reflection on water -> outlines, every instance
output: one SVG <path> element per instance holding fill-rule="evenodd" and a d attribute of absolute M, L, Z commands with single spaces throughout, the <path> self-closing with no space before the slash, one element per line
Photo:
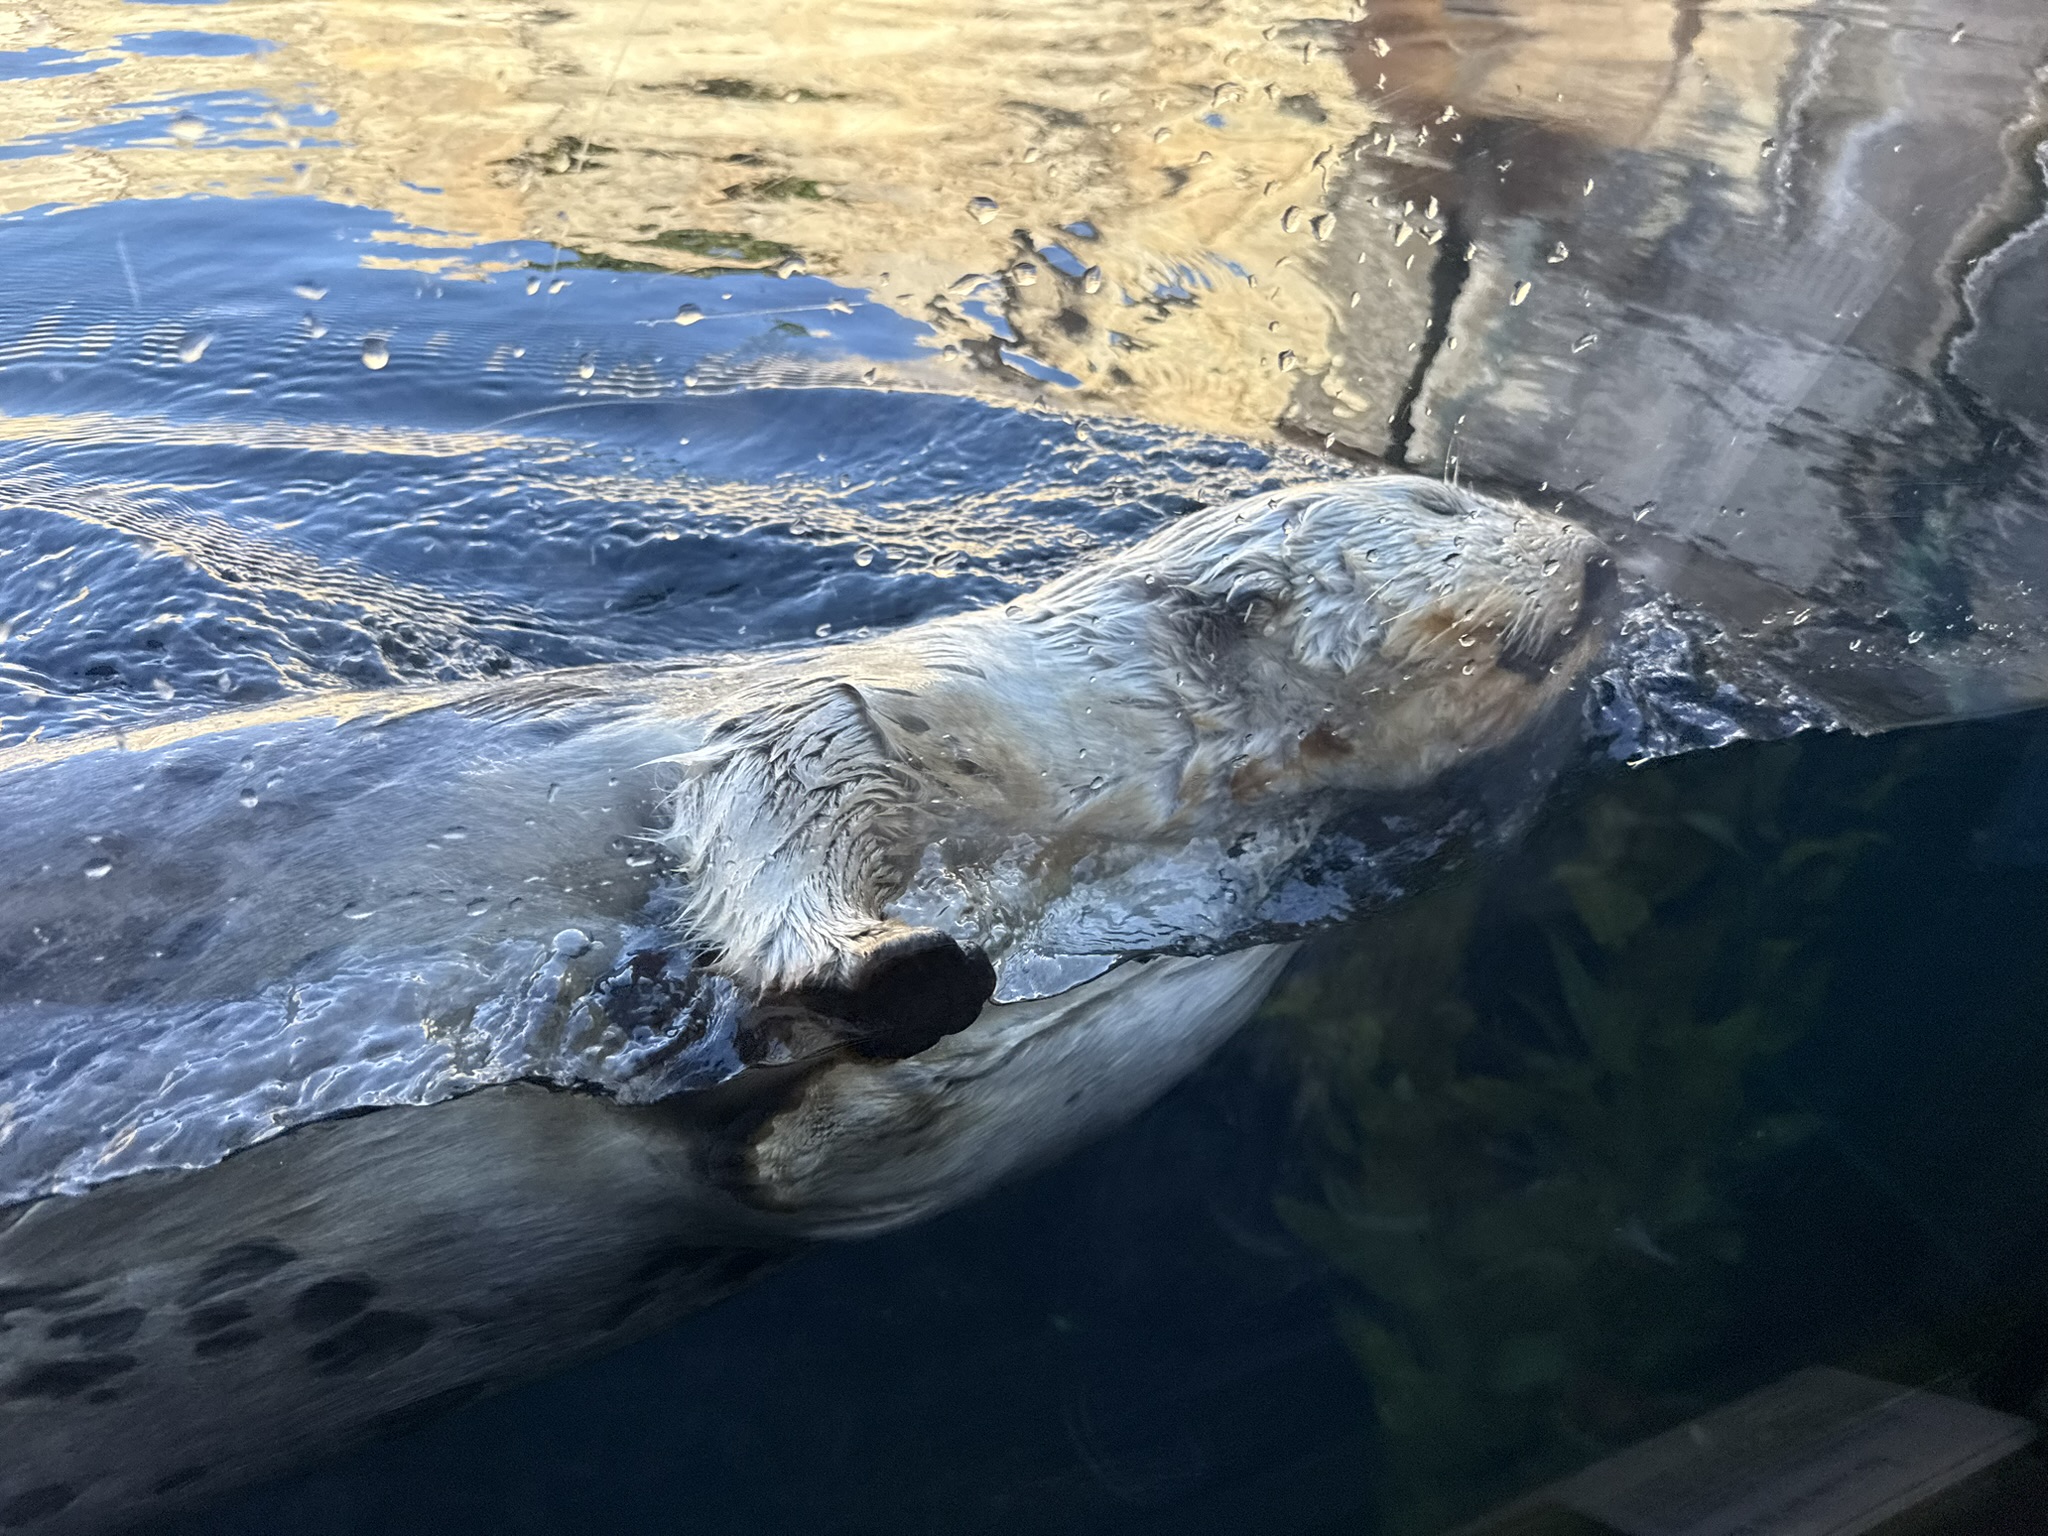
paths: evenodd
<path fill-rule="evenodd" d="M 215 326 L 304 293 L 313 357 L 360 360 L 469 391 L 481 366 L 561 392 L 679 401 L 692 389 L 671 341 L 578 323 L 527 356 L 508 333 L 475 359 L 465 285 L 530 294 L 501 325 L 557 327 L 610 271 L 675 274 L 640 319 L 716 320 L 700 382 L 871 380 L 1263 440 L 1278 432 L 1336 449 L 1494 478 L 1591 517 L 1647 576 L 1705 610 L 1852 720 L 1965 713 L 2042 696 L 2035 588 L 2041 498 L 2041 209 L 2038 82 L 2048 23 L 2032 0 L 1977 0 L 1956 17 L 1911 0 L 1734 11 L 1676 1 L 1569 6 L 1526 0 L 1482 11 L 1417 0 L 1309 16 L 1257 0 L 1191 13 L 1169 5 L 658 7 L 612 0 L 565 9 L 232 3 L 178 29 L 136 30 L 154 11 L 105 1 L 55 4 L 8 18 L 0 200 L 38 225 L 11 243 L 45 250 L 61 224 L 118 200 L 146 218 L 94 236 L 121 266 L 36 290 L 10 373 L 108 347 L 197 364 Z M 220 206 L 162 200 L 290 194 L 380 210 L 397 223 L 342 238 L 357 251 L 207 232 Z M 237 362 L 204 413 L 266 420 L 307 388 L 329 405 L 374 398 L 369 380 L 262 368 Z M 411 274 L 412 300 L 330 320 L 318 300 L 334 268 Z M 745 273 L 826 276 L 837 288 L 748 293 L 744 345 L 707 290 Z M 126 309 L 147 335 L 116 339 Z"/>
<path fill-rule="evenodd" d="M 1750 10 L 1689 0 L 1370 0 L 1313 14 L 1279 0 L 984 7 L 885 0 L 537 5 L 46 0 L 0 18 L 0 742 L 58 738 L 313 693 L 817 641 L 999 601 L 1180 511 L 1360 461 L 1480 479 L 1589 521 L 1617 550 L 1639 597 L 1623 676 L 1595 701 L 1625 756 L 1831 719 L 1868 727 L 1986 713 L 2048 699 L 2048 214 L 2048 13 L 2034 0 L 1803 0 Z M 464 1486 L 444 1464 L 517 1445 L 580 1499 L 668 1520 L 678 1484 L 727 1517 L 845 1530 L 859 1501 L 918 1529 L 1034 1530 L 1033 1488 L 1085 1528 L 1247 1529 L 1243 1510 L 1434 1532 L 1817 1361 L 2041 1417 L 2038 983 L 2044 802 L 2032 724 L 1727 753 L 1594 780 L 1504 870 L 1477 869 L 1374 928 L 1332 937 L 1207 1085 L 1047 1186 L 744 1301 L 726 1328 L 678 1334 L 673 1359 L 729 1350 L 704 1407 L 623 1375 L 582 1379 L 613 1442 L 589 1443 L 544 1390 L 344 1476 L 338 1528 L 397 1529 L 455 1501 L 504 1525 L 547 1512 L 502 1455 Z M 853 1421 L 902 1356 L 920 1362 L 883 1460 L 952 1495 L 885 1504 L 867 1438 L 733 1445 L 729 1424 Z M 951 1294 L 964 1254 L 1043 1239 L 1106 1254 L 1056 1309 L 1025 1282 Z M 1128 1285 L 1176 1264 L 1244 1279 L 1230 1349 L 1184 1319 L 1155 1335 Z M 874 1337 L 836 1376 L 755 1383 L 743 1363 L 807 1317 Z M 1138 1394 L 1073 1384 L 1147 1338 L 1186 1346 L 1187 1382 Z M 989 1383 L 946 1371 L 953 1350 L 1044 1408 L 973 1441 Z M 306 1525 L 332 1485 L 223 1518 Z M 1065 1227 L 1044 1212 L 1123 1179 L 1102 1220 Z M 873 1309 L 832 1312 L 835 1273 Z"/>

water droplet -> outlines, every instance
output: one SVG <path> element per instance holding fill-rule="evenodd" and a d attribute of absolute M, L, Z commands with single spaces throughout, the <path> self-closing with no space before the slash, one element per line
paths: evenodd
<path fill-rule="evenodd" d="M 101 879 L 108 875 L 114 867 L 112 860 L 104 857 L 96 857 L 84 865 L 83 872 L 86 879 Z"/>
<path fill-rule="evenodd" d="M 1461 675 L 1469 676 L 1474 674 L 1476 667 L 1476 663 L 1468 661 L 1461 668 Z"/>
<path fill-rule="evenodd" d="M 865 545 L 856 550 L 853 558 L 856 566 L 864 568 L 871 566 L 877 557 L 878 551 L 874 546 Z"/>
<path fill-rule="evenodd" d="M 239 791 L 237 798 L 240 804 L 245 808 L 255 808 L 259 803 L 259 793 L 252 787 L 245 787 Z"/>
<path fill-rule="evenodd" d="M 1907 634 L 1907 645 L 1915 645 L 1924 640 L 1926 634 L 1922 631 L 1914 630 Z M 90 866 L 87 871 L 90 875 Z"/>
<path fill-rule="evenodd" d="M 467 902 L 465 910 L 468 916 L 474 917 L 482 915 L 488 910 L 490 904 L 488 899 L 483 897 L 476 897 Z"/>
<path fill-rule="evenodd" d="M 363 366 L 373 371 L 380 370 L 386 367 L 390 359 L 387 341 L 383 337 L 371 336 L 362 341 L 361 358 Z"/>
<path fill-rule="evenodd" d="M 295 295 L 309 302 L 316 302 L 325 297 L 328 291 L 325 287 L 308 282 L 295 285 L 292 291 Z"/>
<path fill-rule="evenodd" d="M 580 929 L 571 927 L 561 930 L 552 940 L 552 948 L 555 955 L 562 958 L 574 958 L 588 952 L 592 946 L 591 938 Z"/>
<path fill-rule="evenodd" d="M 595 372 L 595 361 L 594 357 L 587 355 L 579 360 L 576 371 L 579 378 L 587 380 L 593 377 Z"/>
<path fill-rule="evenodd" d="M 208 348 L 213 338 L 209 333 L 195 333 L 187 336 L 180 346 L 178 355 L 181 362 L 189 364 L 200 360 Z"/>
<path fill-rule="evenodd" d="M 1402 245 L 1415 234 L 1414 228 L 1404 220 L 1397 225 L 1393 242 L 1397 248 Z"/>
<path fill-rule="evenodd" d="M 1103 275 L 1100 266 L 1092 265 L 1085 269 L 1082 278 L 1082 286 L 1085 293 L 1092 294 L 1099 292 L 1103 284 Z"/>
<path fill-rule="evenodd" d="M 1582 190 L 1582 197 L 1589 197 L 1596 186 L 1594 178 L 1588 178 L 1584 184 Z"/>
<path fill-rule="evenodd" d="M 693 304 L 683 304 L 677 310 L 674 317 L 674 323 L 680 326 L 686 326 L 691 325 L 703 318 L 703 312 L 699 307 Z"/>
<path fill-rule="evenodd" d="M 1375 36 L 1371 39 L 1370 46 L 1375 55 L 1382 58 L 1387 57 L 1391 50 L 1389 44 L 1383 36 Z"/>
<path fill-rule="evenodd" d="M 169 120 L 168 130 L 172 137 L 186 144 L 195 143 L 207 133 L 207 124 L 203 119 L 189 112 L 180 112 Z"/>
<path fill-rule="evenodd" d="M 1280 219 L 1280 227 L 1283 233 L 1292 233 L 1298 228 L 1302 217 L 1302 211 L 1300 207 L 1295 205 L 1290 205 L 1283 212 Z"/>
<path fill-rule="evenodd" d="M 1322 213 L 1311 218 L 1310 227 L 1313 237 L 1318 241 L 1328 241 L 1333 233 L 1335 220 L 1334 214 Z"/>
<path fill-rule="evenodd" d="M 351 901 L 343 907 L 342 914 L 349 921 L 363 921 L 374 915 L 374 910 L 366 905 L 359 901 Z"/>
<path fill-rule="evenodd" d="M 1656 511 L 1656 504 L 1654 500 L 1646 500 L 1635 508 L 1633 512 L 1633 521 L 1642 522 L 1647 516 Z"/>
<path fill-rule="evenodd" d="M 1296 354 L 1290 350 L 1283 350 L 1278 355 L 1277 362 L 1279 370 L 1283 372 L 1290 371 L 1295 368 L 1297 361 Z"/>
<path fill-rule="evenodd" d="M 1948 40 L 1951 45 L 1959 44 L 1965 38 L 1967 30 L 1965 25 L 1957 24 L 1950 33 Z"/>
<path fill-rule="evenodd" d="M 992 198 L 985 196 L 978 196 L 969 200 L 966 206 L 967 212 L 979 223 L 985 225 L 993 219 L 999 210 L 999 204 Z"/>
<path fill-rule="evenodd" d="M 309 312 L 303 318 L 302 322 L 309 337 L 316 340 L 325 336 L 328 332 L 328 327 Z"/>
<path fill-rule="evenodd" d="M 1027 261 L 1018 261 L 1009 270 L 1009 276 L 1014 285 L 1021 288 L 1036 285 L 1038 270 L 1035 264 Z"/>
<path fill-rule="evenodd" d="M 565 290 L 572 280 L 565 278 L 557 278 L 548 284 L 548 291 L 550 295 L 557 294 Z"/>
<path fill-rule="evenodd" d="M 830 635 L 832 630 L 832 626 L 829 622 L 819 623 L 814 632 L 816 636 L 822 638 Z"/>
<path fill-rule="evenodd" d="M 1517 283 L 1510 296 L 1509 303 L 1511 307 L 1519 306 L 1524 303 L 1531 291 L 1532 285 L 1529 281 L 1525 280 Z"/>
<path fill-rule="evenodd" d="M 1106 786 L 1106 777 L 1102 775 L 1095 775 L 1089 782 L 1087 787 L 1091 791 L 1099 791 Z"/>
<path fill-rule="evenodd" d="M 539 293 L 543 281 L 538 277 L 530 277 L 525 286 L 525 290 L 528 296 L 533 296 Z"/>
<path fill-rule="evenodd" d="M 802 258 L 794 256 L 783 258 L 773 269 L 774 275 L 781 279 L 787 279 L 800 274 L 806 270 L 806 265 Z"/>
<path fill-rule="evenodd" d="M 1589 332 L 1579 338 L 1572 344 L 1571 351 L 1575 354 L 1582 353 L 1596 345 L 1598 338 L 1596 333 Z"/>
<path fill-rule="evenodd" d="M 1560 241 L 1555 244 L 1546 259 L 1549 264 L 1556 264 L 1561 263 L 1569 257 L 1570 253 L 1566 244 Z"/>

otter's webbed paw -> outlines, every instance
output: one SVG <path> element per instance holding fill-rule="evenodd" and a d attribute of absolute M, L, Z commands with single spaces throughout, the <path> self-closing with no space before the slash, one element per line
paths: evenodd
<path fill-rule="evenodd" d="M 719 969 L 756 995 L 849 983 L 869 936 L 888 927 L 879 913 L 900 882 L 895 863 L 906 833 L 914 787 L 907 769 L 890 755 L 855 688 L 843 683 L 764 702 L 756 700 L 713 726 L 702 748 L 674 760 L 682 775 L 671 799 L 671 824 L 665 838 L 687 885 L 682 921 L 694 940 L 717 953 Z"/>
<path fill-rule="evenodd" d="M 942 931 L 889 924 L 845 957 L 838 982 L 801 989 L 798 995 L 806 1005 L 829 1017 L 855 1053 L 874 1059 L 898 1059 L 919 1054 L 942 1038 L 970 1027 L 995 989 L 995 969 L 982 951 L 964 947 Z"/>

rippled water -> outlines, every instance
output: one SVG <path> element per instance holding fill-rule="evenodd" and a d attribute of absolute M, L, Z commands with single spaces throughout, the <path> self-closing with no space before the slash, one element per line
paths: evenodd
<path fill-rule="evenodd" d="M 1197 505 L 1382 464 L 1479 481 L 1588 522 L 1619 554 L 1631 597 L 1567 761 L 1644 760 L 1817 725 L 1894 728 L 2048 701 L 2048 165 L 2042 148 L 2048 17 L 2033 0 L 1785 4 L 1378 1 L 1315 15 L 1264 0 L 1218 7 L 590 3 L 550 8 L 43 0 L 0 25 L 0 745 L 28 763 L 82 741 L 346 691 L 461 684 L 566 665 L 679 662 L 824 643 L 998 602 Z M 971 1392 L 948 1367 L 1035 1384 L 1064 1427 L 948 1444 L 979 1514 L 906 1500 L 881 1527 L 1033 1530 L 1034 1455 L 1059 1462 L 1073 1522 L 1180 1517 L 1219 1487 L 1306 1530 L 1357 1520 L 1430 1532 L 1814 1358 L 1848 1359 L 1842 1337 L 1757 1298 L 1839 1242 L 1874 1273 L 1916 1243 L 1947 1244 L 1980 1314 L 2000 1284 L 2024 1292 L 2030 1216 L 1995 1199 L 2009 1242 L 1945 1223 L 1974 1155 L 2016 1189 L 2039 1079 L 2014 1012 L 1979 1044 L 2015 1084 L 1994 1109 L 1976 1078 L 1928 1099 L 1978 1139 L 1872 1129 L 1907 1115 L 1880 1085 L 1945 1047 L 1934 1004 L 1813 1003 L 1800 1103 L 1841 1103 L 1828 1133 L 1914 1236 L 1830 1210 L 1814 1157 L 1751 1178 L 1696 1147 L 1701 1183 L 1750 1202 L 1749 1266 L 1704 1283 L 1740 1320 L 1673 1377 L 1589 1365 L 1557 1399 L 1454 1391 L 1426 1411 L 1358 1318 L 1526 1371 L 1591 1346 L 1566 1326 L 1420 1307 L 1543 1231 L 1394 1274 L 1368 1234 L 1387 1192 L 1346 1157 L 1363 1145 L 1462 1221 L 1507 1219 L 1429 1180 L 1479 1146 L 1591 1146 L 1612 1130 L 1589 1118 L 1440 1127 L 1441 1139 L 1346 1142 L 1300 1106 L 1385 1127 L 1399 1070 L 1354 1076 L 1358 997 L 1483 1018 L 1475 1052 L 1522 1050 L 1497 994 L 1558 987 L 1533 908 L 1598 913 L 1571 934 L 1604 985 L 1650 989 L 1587 868 L 1688 931 L 1651 876 L 1589 830 L 1475 920 L 1470 977 L 1409 988 L 1344 969 L 1375 931 L 1326 940 L 1288 1017 L 1325 1020 L 1286 1050 L 1274 1020 L 1203 1089 L 1048 1185 L 837 1270 L 875 1315 L 834 1313 L 830 1281 L 758 1293 L 725 1334 L 683 1331 L 672 1350 L 747 1353 L 799 1315 L 922 1359 L 910 1422 L 937 1425 Z M 649 1040 L 567 1037 L 518 1013 L 537 976 L 630 946 L 641 886 L 597 930 L 587 902 L 499 930 L 502 895 L 450 879 L 473 938 L 453 948 L 401 917 L 374 975 L 321 975 L 242 1029 L 177 989 L 145 999 L 129 1050 L 104 1052 L 89 943 L 46 976 L 12 953 L 0 1128 L 0 1179 L 16 1195 L 217 1155 L 305 1118 L 531 1074 L 619 1089 L 656 1055 L 666 1088 L 699 1083 Z M 1986 815 L 1913 843 L 1908 818 L 1816 826 L 1811 838 L 1905 838 L 1915 858 L 1836 871 L 1851 891 L 1943 880 L 1961 903 L 1966 844 L 2004 897 L 1941 951 L 1953 996 L 1995 1013 L 1984 979 L 2037 938 L 2031 726 L 1940 737 L 1923 807 L 1981 797 Z M 8 900 L 53 912 L 45 861 L 110 923 L 125 768 L 12 793 Z M 363 843 L 262 873 L 273 931 L 374 921 L 342 874 L 418 844 L 460 866 L 465 811 L 418 796 Z M 329 749 L 324 726 L 214 765 L 222 810 L 283 817 L 376 771 Z M 868 1475 L 840 1441 L 736 1464 L 763 1481 L 810 1455 L 809 1491 L 763 1506 L 740 1477 L 708 1498 L 724 1519 L 865 1530 L 830 1489 Z M 533 1395 L 449 1433 L 573 1442 L 579 1468 L 608 1460 L 566 1428 L 567 1409 L 631 1417 L 660 1389 L 624 1376 Z M 984 1331 L 949 1310 L 949 1277 L 1035 1241 L 1102 1248 L 1101 1271 L 1033 1272 Z M 1710 1221 L 1620 1176 L 1607 1229 L 1658 1272 L 1711 1249 Z M 856 1413 L 894 1360 L 879 1344 L 810 1400 L 711 1376 L 742 1423 Z M 1142 1357 L 1190 1341 L 1189 1398 L 1035 1376 L 1021 1361 Z M 1178 1266 L 1218 1308 L 1157 1332 L 1119 1288 Z M 1457 1449 L 1416 1484 L 1344 1459 L 1375 1437 L 1399 1461 L 1404 1422 Z M 1752 806 L 1693 833 L 1759 861 L 1788 857 L 1774 809 Z M 507 1007 L 460 1030 L 406 1034 L 440 990 L 483 989 Z M 1866 1343 L 1941 1288 L 1850 1284 Z M 1848 805 L 1890 770 L 1823 757 L 1814 799 Z M 1222 887 L 1152 892 L 1150 910 L 1189 931 L 1223 907 Z M 355 1485 L 337 1529 L 425 1528 Z M 1299 1389 L 1290 1445 L 1230 1429 Z M 1505 1067 L 1466 1059 L 1434 1091 L 1462 1103 Z M 1492 1443 L 1473 1426 L 1548 1414 L 1568 1429 Z M 1883 971 L 1876 947 L 1826 930 L 1837 969 Z M 1155 1241 L 1113 1235 L 1152 1202 L 1179 1213 Z M 1661 816 L 1593 778 L 1611 820 Z M 1950 1180 L 1906 1189 L 1895 1163 L 1918 1157 Z M 946 1349 L 917 1356 L 924 1315 L 946 1317 Z M 1338 1221 L 1276 1219 L 1277 1192 Z M 1221 1348 L 1215 1319 L 1243 1317 L 1248 1345 Z M 1858 1007 L 1881 1050 L 1841 1043 Z M 1241 1136 L 1249 1175 L 1213 1155 Z"/>

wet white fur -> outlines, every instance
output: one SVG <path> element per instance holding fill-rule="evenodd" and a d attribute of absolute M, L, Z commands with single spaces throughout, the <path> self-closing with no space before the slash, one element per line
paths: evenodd
<path fill-rule="evenodd" d="M 1416 477 L 1389 476 L 1303 486 L 1201 511 L 1011 603 L 832 650 L 740 685 L 681 766 L 666 837 L 688 883 L 686 922 L 730 976 L 761 990 L 845 978 L 930 845 L 958 860 L 997 858 L 1027 840 L 1055 876 L 1083 858 L 1233 832 L 1336 791 L 1398 788 L 1426 781 L 1463 756 L 1509 740 L 1573 682 L 1594 642 L 1581 602 L 1585 565 L 1601 548 L 1584 530 L 1544 514 Z M 1556 662 L 1532 675 L 1496 663 L 1550 642 Z"/>

